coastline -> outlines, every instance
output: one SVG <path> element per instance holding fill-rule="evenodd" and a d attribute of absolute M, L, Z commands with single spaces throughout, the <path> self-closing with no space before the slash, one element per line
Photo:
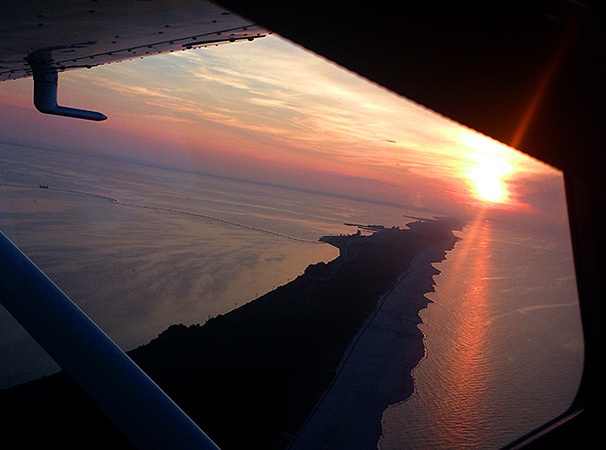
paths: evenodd
<path fill-rule="evenodd" d="M 413 386 L 410 371 L 424 355 L 423 336 L 418 328 L 419 312 L 429 301 L 422 295 L 433 288 L 433 269 L 430 260 L 443 257 L 458 239 L 452 234 L 453 224 L 443 220 L 411 222 L 406 229 L 377 227 L 372 235 L 326 236 L 323 240 L 340 249 L 340 257 L 330 262 L 310 265 L 298 278 L 224 315 L 213 318 L 202 325 L 172 325 L 151 342 L 132 351 L 130 355 L 167 394 L 223 448 L 287 448 L 332 383 L 328 396 L 352 366 L 364 371 L 368 365 L 382 367 L 389 379 L 377 384 L 374 374 L 359 375 L 364 401 L 347 410 L 344 418 L 327 420 L 333 426 L 343 423 L 373 437 L 375 447 L 380 435 L 381 414 L 388 404 L 400 401 L 412 392 Z M 40 435 L 60 435 L 59 430 L 69 435 L 67 428 L 88 428 L 93 436 L 107 436 L 107 422 L 98 425 L 99 415 L 62 373 L 0 393 L 0 418 L 12 432 L 24 435 L 31 426 L 30 416 L 34 410 L 44 426 Z M 346 365 L 340 365 L 352 342 L 356 342 Z M 387 337 L 394 339 L 397 345 L 376 344 Z M 364 410 L 356 423 L 347 414 L 359 415 Z M 418 278 L 418 289 L 408 284 Z M 122 449 L 109 441 L 106 445 Z M 382 400 L 377 402 L 377 388 Z"/>
<path fill-rule="evenodd" d="M 375 448 L 382 434 L 381 423 L 382 414 L 389 405 L 403 401 L 414 392 L 414 382 L 411 372 L 425 355 L 424 336 L 417 326 L 421 321 L 418 313 L 432 302 L 423 295 L 434 290 L 433 277 L 440 272 L 431 265 L 444 259 L 444 252 L 453 246 L 449 243 L 429 248 L 416 255 L 407 271 L 403 273 L 398 283 L 385 295 L 376 311 L 352 344 L 341 361 L 340 369 L 329 389 L 300 431 L 294 443 L 288 448 L 293 450 L 350 448 L 371 449 Z"/>

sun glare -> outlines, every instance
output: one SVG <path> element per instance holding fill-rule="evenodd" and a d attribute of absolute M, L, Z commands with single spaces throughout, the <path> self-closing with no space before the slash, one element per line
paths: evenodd
<path fill-rule="evenodd" d="M 480 135 L 475 135 L 472 137 L 466 136 L 464 142 L 471 152 L 469 156 L 469 165 L 464 171 L 464 175 L 471 186 L 472 193 L 476 199 L 486 204 L 504 204 L 512 202 L 512 195 L 508 181 L 516 171 L 514 163 L 514 151 L 493 140 Z"/>
<path fill-rule="evenodd" d="M 486 167 L 478 167 L 468 172 L 468 179 L 472 182 L 475 196 L 480 200 L 491 203 L 504 203 L 509 199 L 509 194 L 507 186 L 500 172 L 491 167 L 488 171 Z"/>

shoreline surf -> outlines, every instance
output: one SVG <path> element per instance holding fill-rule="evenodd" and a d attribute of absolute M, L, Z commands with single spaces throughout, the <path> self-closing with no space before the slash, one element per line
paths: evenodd
<path fill-rule="evenodd" d="M 155 339 L 128 354 L 224 449 L 256 446 L 266 448 L 287 448 L 330 384 L 349 345 L 384 299 L 380 311 L 362 336 L 385 332 L 384 319 L 394 319 L 396 328 L 404 324 L 409 345 L 401 346 L 394 356 L 389 349 L 371 345 L 366 362 L 356 365 L 366 368 L 379 350 L 386 352 L 378 360 L 397 365 L 384 367 L 391 379 L 379 387 L 367 377 L 363 386 L 372 400 L 376 389 L 386 390 L 381 395 L 393 402 L 412 391 L 410 371 L 424 354 L 423 337 L 417 326 L 420 320 L 418 313 L 429 302 L 422 295 L 433 287 L 433 268 L 430 262 L 423 262 L 425 276 L 411 277 L 417 264 L 410 265 L 416 255 L 441 243 L 439 256 L 453 246 L 457 239 L 452 232 L 452 224 L 437 220 L 410 223 L 407 230 L 381 228 L 370 236 L 354 235 L 327 237 L 323 240 L 339 248 L 341 256 L 330 262 L 310 265 L 300 277 L 226 314 L 212 318 L 203 325 L 172 325 Z M 94 436 L 105 434 L 104 428 L 95 429 L 94 423 L 98 415 L 66 380 L 58 381 L 58 374 L 29 385 L 18 386 L 0 395 L 3 410 L 2 419 L 9 429 L 21 434 L 31 426 L 30 414 L 33 410 L 40 417 L 47 435 L 56 435 L 68 423 L 70 428 L 92 427 Z M 379 435 L 373 437 L 375 446 L 380 436 L 380 422 L 383 406 L 366 402 L 364 409 L 374 417 L 378 414 Z M 415 363 L 403 374 L 399 366 L 403 358 Z M 366 415 L 356 427 L 361 430 L 369 429 L 369 420 Z M 405 283 L 419 278 L 420 294 Z M 401 299 L 394 304 L 404 316 L 391 312 L 392 298 Z M 358 354 L 361 346 L 359 341 L 353 354 Z M 51 388 L 62 385 L 59 394 Z M 329 423 L 335 425 L 340 422 L 330 419 Z M 345 366 L 346 371 L 351 365 L 351 359 Z M 402 377 L 410 379 L 402 385 Z"/>
<path fill-rule="evenodd" d="M 375 313 L 369 319 L 344 356 L 336 377 L 319 404 L 307 420 L 291 449 L 375 448 L 382 434 L 381 421 L 383 412 L 392 404 L 404 401 L 414 392 L 414 379 L 411 372 L 425 356 L 424 335 L 417 327 L 421 320 L 418 313 L 432 302 L 424 296 L 433 290 L 433 276 L 440 272 L 431 264 L 444 259 L 444 253 L 452 247 L 451 243 L 425 249 L 416 255 L 409 268 L 394 287 L 386 293 Z M 372 385 L 381 387 L 368 390 Z M 360 420 L 361 415 L 365 416 L 365 420 Z"/>

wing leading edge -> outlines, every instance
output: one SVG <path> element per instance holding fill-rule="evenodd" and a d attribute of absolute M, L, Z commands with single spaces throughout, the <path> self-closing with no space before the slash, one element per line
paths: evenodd
<path fill-rule="evenodd" d="M 117 0 L 98 2 L 78 0 L 68 0 L 57 3 L 40 0 L 23 4 L 0 0 L 2 13 L 0 32 L 0 81 L 33 76 L 35 83 L 34 101 L 38 110 L 44 113 L 94 120 L 105 120 L 105 116 L 101 113 L 59 106 L 57 100 L 58 73 L 68 70 L 86 68 L 163 53 L 257 38 L 265 36 L 266 30 L 226 10 L 205 1 L 184 0 L 176 4 L 171 0 L 139 1 L 126 2 Z"/>

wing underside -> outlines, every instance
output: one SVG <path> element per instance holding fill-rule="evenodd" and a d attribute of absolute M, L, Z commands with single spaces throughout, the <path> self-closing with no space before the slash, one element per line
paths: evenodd
<path fill-rule="evenodd" d="M 100 2 L 77 0 L 66 0 L 59 2 L 18 2 L 2 1 L 2 26 L 0 30 L 0 81 L 33 76 L 31 61 L 43 62 L 58 72 L 79 68 L 85 68 L 157 54 L 262 37 L 266 33 L 264 29 L 216 5 L 204 1 L 184 0 L 127 1 L 113 0 Z"/>

